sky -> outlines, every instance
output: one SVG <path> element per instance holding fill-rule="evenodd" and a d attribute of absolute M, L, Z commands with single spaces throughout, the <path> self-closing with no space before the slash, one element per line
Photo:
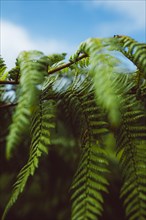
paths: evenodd
<path fill-rule="evenodd" d="M 95 37 L 99 38 L 106 37 L 112 37 L 117 34 L 130 36 L 140 42 L 146 42 L 146 0 L 57 0 L 47 0 L 43 1 L 35 0 L 0 0 L 0 53 L 4 59 L 8 67 L 11 68 L 15 65 L 15 61 L 19 53 L 24 50 L 39 50 L 47 54 L 67 52 L 70 56 L 77 50 L 80 43 L 91 37 Z"/>

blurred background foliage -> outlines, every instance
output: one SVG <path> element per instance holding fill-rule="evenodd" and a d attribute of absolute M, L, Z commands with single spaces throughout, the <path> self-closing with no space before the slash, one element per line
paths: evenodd
<path fill-rule="evenodd" d="M 75 128 L 68 127 L 69 125 L 63 123 L 63 113 L 56 119 L 56 129 L 52 136 L 52 145 L 48 156 L 44 155 L 40 161 L 39 167 L 33 177 L 30 177 L 24 192 L 20 197 L 16 203 L 11 209 L 6 219 L 9 220 L 29 220 L 33 219 L 37 220 L 41 219 L 46 220 L 69 220 L 71 207 L 70 198 L 71 195 L 70 188 L 75 171 L 76 171 L 79 159 L 80 151 L 79 143 L 75 142 Z M 13 184 L 19 171 L 26 162 L 28 155 L 28 149 L 30 141 L 27 134 L 20 146 L 16 149 L 12 158 L 8 162 L 5 158 L 5 151 L 6 137 L 11 119 L 12 112 L 14 107 L 9 108 L 0 108 L 0 217 L 10 196 Z M 112 134 L 109 134 L 103 138 L 107 148 L 107 150 L 110 163 L 110 169 L 111 171 L 108 175 L 110 185 L 108 189 L 109 193 L 104 195 L 104 201 L 105 199 L 103 215 L 100 219 L 103 220 L 125 220 L 122 202 L 119 198 L 119 194 L 121 185 L 121 174 L 117 158 L 114 151 L 115 141 Z"/>

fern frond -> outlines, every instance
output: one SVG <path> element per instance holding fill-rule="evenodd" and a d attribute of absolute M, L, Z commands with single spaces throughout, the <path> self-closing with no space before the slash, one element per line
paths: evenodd
<path fill-rule="evenodd" d="M 146 44 L 144 43 L 139 43 L 133 39 L 127 36 L 123 36 L 117 35 L 114 37 L 118 38 L 121 45 L 121 52 L 137 66 L 141 73 L 142 73 L 144 78 L 146 79 Z"/>
<path fill-rule="evenodd" d="M 105 175 L 108 171 L 107 167 L 108 163 L 105 156 L 106 155 L 104 149 L 101 148 L 99 143 L 98 142 L 94 145 L 95 144 L 91 145 L 88 143 L 84 148 L 81 158 L 79 166 L 73 180 L 72 187 L 73 192 L 72 199 L 73 204 L 72 207 L 72 220 L 81 219 L 83 220 L 88 219 L 97 220 L 98 216 L 100 216 L 103 210 L 102 206 L 103 202 L 103 197 L 101 193 L 102 191 L 107 192 L 107 186 L 108 182 L 105 177 Z"/>
<path fill-rule="evenodd" d="M 9 71 L 9 77 L 10 81 L 11 79 L 17 81 L 19 80 L 20 76 L 20 68 L 17 66 L 13 68 Z"/>
<path fill-rule="evenodd" d="M 90 62 L 89 61 L 89 57 L 85 57 L 85 58 L 79 61 L 78 61 L 77 65 L 81 68 L 87 68 L 89 66 Z"/>
<path fill-rule="evenodd" d="M 81 129 L 81 140 L 82 154 L 78 168 L 73 181 L 72 188 L 73 192 L 72 199 L 73 203 L 72 208 L 72 219 L 97 219 L 101 215 L 102 211 L 102 205 L 103 201 L 102 192 L 103 191 L 107 192 L 107 186 L 108 182 L 105 176 L 108 171 L 107 165 L 108 165 L 105 152 L 101 145 L 99 139 L 100 141 L 101 136 L 107 132 L 107 124 L 104 120 L 104 118 L 100 112 L 96 104 L 95 99 L 94 92 L 92 91 L 92 87 L 89 82 L 89 86 L 88 83 L 85 91 L 85 87 L 81 87 L 76 91 L 76 95 L 79 99 L 81 108 L 82 108 L 82 113 L 80 109 L 80 116 L 83 115 L 81 119 L 83 127 Z M 87 79 L 86 78 L 85 83 Z M 84 86 L 84 80 L 83 83 Z"/>
<path fill-rule="evenodd" d="M 85 79 L 80 76 L 81 75 L 76 75 L 73 83 L 59 94 L 60 100 L 60 107 L 63 108 L 63 113 L 67 119 L 69 125 L 72 125 L 72 129 L 80 140 L 81 145 L 82 149 L 82 154 L 78 168 L 74 178 L 73 183 L 71 189 L 73 193 L 72 196 L 72 219 L 96 219 L 102 212 L 102 205 L 103 201 L 102 192 L 103 191 L 107 192 L 107 186 L 108 182 L 105 175 L 108 171 L 107 166 L 108 163 L 106 158 L 106 154 L 99 141 L 102 135 L 108 132 L 107 125 L 95 101 L 95 95 L 94 95 L 92 79 L 87 75 Z"/>
<path fill-rule="evenodd" d="M 40 156 L 41 157 L 42 153 L 48 153 L 48 151 L 50 143 L 50 131 L 55 125 L 54 126 L 55 109 L 56 103 L 52 100 L 48 100 L 50 101 L 41 101 L 38 107 L 37 108 L 32 121 L 31 130 L 31 134 L 32 138 L 31 142 L 29 159 L 28 160 L 26 164 L 20 171 L 17 177 L 17 181 L 15 183 L 13 187 L 13 191 L 10 199 L 5 209 L 2 219 L 3 220 L 5 219 L 7 213 L 16 201 L 18 197 L 23 191 L 27 182 L 28 178 L 30 175 L 34 175 L 35 170 L 38 166 Z"/>
<path fill-rule="evenodd" d="M 48 61 L 44 54 L 38 51 L 32 51 L 28 52 L 23 52 L 19 55 L 18 60 L 18 65 L 20 68 L 20 94 L 17 107 L 13 115 L 12 121 L 13 121 L 10 127 L 10 131 L 8 136 L 7 139 L 6 154 L 7 158 L 10 158 L 12 151 L 13 148 L 19 144 L 23 134 L 28 130 L 30 123 L 30 119 L 32 114 L 36 107 L 39 103 L 39 95 L 41 91 L 41 84 L 43 83 L 45 75 L 47 74 L 48 65 Z"/>
<path fill-rule="evenodd" d="M 119 61 L 108 52 L 108 47 L 104 45 L 104 40 L 102 43 L 102 40 L 98 39 L 90 39 L 87 43 L 86 49 L 85 51 L 89 54 L 91 67 L 89 71 L 90 71 L 90 75 L 93 77 L 95 92 L 96 96 L 97 104 L 101 106 L 101 108 L 106 110 L 110 120 L 112 124 L 117 125 L 118 125 L 120 118 L 120 113 L 119 109 L 120 107 L 120 103 L 115 93 L 115 88 L 113 87 L 112 76 L 114 73 L 114 67 Z"/>
<path fill-rule="evenodd" d="M 125 95 L 125 101 L 122 106 L 121 110 L 122 118 L 122 122 L 117 132 L 116 138 L 117 140 L 117 152 L 120 156 L 120 161 L 123 177 L 124 182 L 123 186 L 121 190 L 121 195 L 124 199 L 124 203 L 126 210 L 126 215 L 129 220 L 144 219 L 146 218 L 146 204 L 145 200 L 146 196 L 146 175 L 145 170 L 146 158 L 145 154 L 146 150 L 146 142 L 142 139 L 146 139 L 146 116 L 143 107 L 140 102 L 136 99 L 134 94 L 130 95 Z"/>
<path fill-rule="evenodd" d="M 143 80 L 140 86 L 140 88 L 137 95 L 138 95 L 138 97 L 142 102 L 144 104 L 145 110 L 146 112 L 146 80 Z"/>
<path fill-rule="evenodd" d="M 66 53 L 63 53 L 59 54 L 53 54 L 49 56 L 48 55 L 49 65 L 50 66 L 52 67 L 53 65 L 56 66 L 57 66 L 57 65 L 59 62 L 64 60 L 67 54 Z"/>
<path fill-rule="evenodd" d="M 0 80 L 5 80 L 7 78 L 8 74 L 8 72 L 6 72 L 6 70 L 7 68 L 5 63 L 2 57 L 0 55 Z"/>
<path fill-rule="evenodd" d="M 7 138 L 7 144 L 6 148 L 7 158 L 11 156 L 13 148 L 20 143 L 22 137 L 26 130 L 31 130 L 31 141 L 29 157 L 25 166 L 20 170 L 13 188 L 12 194 L 3 214 L 2 220 L 4 220 L 8 212 L 23 191 L 28 180 L 29 176 L 33 175 L 38 166 L 40 157 L 43 153 L 47 154 L 49 149 L 51 130 L 54 126 L 54 119 L 56 115 L 60 125 L 64 128 L 65 123 L 67 126 L 67 132 L 62 131 L 59 126 L 59 132 L 69 137 L 60 136 L 56 142 L 56 135 L 53 144 L 59 144 L 65 140 L 67 144 L 73 147 L 77 142 L 80 146 L 81 155 L 71 188 L 72 198 L 72 205 L 71 220 L 95 220 L 99 219 L 103 211 L 103 195 L 108 192 L 108 157 L 106 153 L 108 145 L 105 136 L 114 132 L 117 146 L 110 140 L 111 145 L 116 147 L 119 162 L 121 166 L 121 171 L 123 178 L 123 184 L 120 195 L 123 199 L 126 212 L 126 217 L 130 220 L 146 220 L 146 110 L 146 44 L 141 44 L 126 36 L 120 36 L 118 35 L 113 38 L 97 39 L 90 39 L 82 43 L 77 51 L 70 59 L 69 63 L 64 63 L 66 54 L 56 54 L 47 57 L 42 53 L 38 51 L 22 52 L 17 59 L 16 67 L 8 73 L 9 79 L 19 80 L 20 84 L 17 88 L 16 99 L 18 94 L 18 104 L 13 116 L 9 134 Z M 133 73 L 128 74 L 119 70 L 118 50 L 122 53 L 137 66 L 137 70 Z M 5 65 L 2 59 L 0 59 L 0 78 L 5 76 Z M 73 146 L 69 140 L 70 133 L 74 141 Z M 4 86 L 0 88 L 5 96 Z M 2 97 L 1 102 L 7 100 Z M 57 115 L 54 114 L 57 106 Z M 57 72 L 55 76 L 51 74 Z M 117 51 L 116 55 L 113 51 Z"/>

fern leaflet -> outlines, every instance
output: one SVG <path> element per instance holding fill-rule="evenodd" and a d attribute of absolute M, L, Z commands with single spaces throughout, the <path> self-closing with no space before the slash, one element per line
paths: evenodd
<path fill-rule="evenodd" d="M 144 43 L 139 43 L 133 39 L 129 37 L 125 36 L 116 35 L 115 37 L 118 38 L 120 43 L 122 44 L 120 48 L 121 48 L 121 52 L 135 64 L 143 75 L 144 78 L 146 78 L 146 44 Z"/>
<path fill-rule="evenodd" d="M 53 122 L 54 116 L 55 105 L 54 101 L 50 100 L 48 101 L 42 101 L 36 110 L 36 112 L 33 118 L 31 128 L 31 133 L 32 139 L 30 149 L 30 153 L 28 161 L 25 166 L 21 169 L 17 177 L 17 180 L 13 187 L 13 191 L 10 199 L 5 209 L 2 220 L 6 218 L 5 217 L 9 209 L 10 209 L 17 199 L 19 195 L 23 191 L 29 176 L 34 174 L 35 170 L 38 166 L 39 158 L 42 154 L 43 153 L 48 153 L 48 147 L 50 144 L 50 129 L 54 128 L 54 120 Z"/>
<path fill-rule="evenodd" d="M 10 127 L 10 131 L 8 136 L 7 139 L 6 154 L 7 158 L 10 158 L 12 151 L 13 148 L 19 144 L 22 137 L 22 134 L 25 133 L 28 128 L 30 123 L 30 119 L 32 114 L 39 102 L 39 95 L 41 91 L 41 84 L 43 83 L 45 75 L 47 74 L 47 64 L 48 60 L 43 54 L 43 53 L 36 51 L 31 51 L 29 52 L 23 52 L 19 55 L 18 60 L 18 64 L 20 67 L 20 94 L 17 107 L 12 119 L 13 122 Z"/>
<path fill-rule="evenodd" d="M 146 149 L 146 142 L 143 140 L 146 139 L 146 119 L 145 115 L 144 110 L 140 102 L 136 100 L 135 95 L 131 94 L 131 95 L 124 94 L 124 88 L 123 91 L 123 95 L 125 96 L 123 106 L 121 109 L 122 121 L 121 125 L 117 131 L 116 139 L 117 141 L 117 151 L 120 156 L 120 161 L 123 177 L 124 182 L 121 191 L 121 195 L 124 199 L 124 204 L 126 208 L 126 215 L 129 220 L 134 220 L 139 219 L 144 220 L 146 217 L 146 202 L 145 198 L 146 194 L 146 187 L 145 189 L 146 184 L 145 180 L 146 178 L 145 169 L 146 159 L 145 155 Z"/>

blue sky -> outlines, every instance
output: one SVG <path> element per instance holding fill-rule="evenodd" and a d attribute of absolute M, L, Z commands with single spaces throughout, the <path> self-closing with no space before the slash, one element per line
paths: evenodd
<path fill-rule="evenodd" d="M 84 0 L 80 1 L 74 0 L 67 0 L 53 1 L 49 0 L 43 1 L 25 1 L 19 0 L 15 1 L 11 0 L 1 0 L 1 19 L 0 17 L 1 25 L 1 53 L 7 63 L 8 67 L 12 67 L 14 65 L 15 59 L 18 55 L 20 51 L 24 50 L 35 49 L 40 50 L 46 54 L 61 52 L 73 53 L 77 50 L 79 43 L 91 37 L 109 37 L 118 34 L 128 35 L 141 42 L 146 42 L 146 0 L 140 0 L 98 0 L 94 1 L 90 0 Z"/>

